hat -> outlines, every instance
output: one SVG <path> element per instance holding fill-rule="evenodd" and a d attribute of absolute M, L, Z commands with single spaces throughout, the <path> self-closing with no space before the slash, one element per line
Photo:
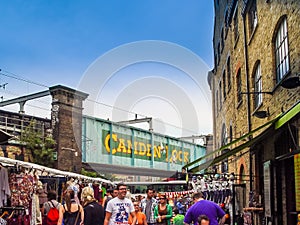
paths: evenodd
<path fill-rule="evenodd" d="M 81 198 L 85 201 L 90 201 L 94 199 L 94 190 L 90 187 L 86 187 L 82 189 Z"/>

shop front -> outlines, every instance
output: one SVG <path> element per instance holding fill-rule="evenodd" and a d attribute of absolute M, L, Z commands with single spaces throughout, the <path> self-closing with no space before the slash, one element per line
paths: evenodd
<path fill-rule="evenodd" d="M 196 160 L 196 162 L 203 162 L 200 166 L 193 166 L 194 161 L 184 166 L 191 173 L 204 173 L 208 171 L 212 171 L 221 172 L 222 168 L 223 162 L 228 162 L 228 173 L 234 172 L 235 176 L 235 184 L 233 190 L 233 197 L 232 202 L 233 208 L 231 217 L 233 218 L 232 224 L 244 224 L 261 225 L 259 224 L 286 225 L 297 224 L 300 213 L 300 151 L 299 147 L 300 137 L 300 102 L 285 113 L 268 122 L 249 133 L 203 157 Z M 225 149 L 230 149 L 227 151 L 222 151 Z"/>

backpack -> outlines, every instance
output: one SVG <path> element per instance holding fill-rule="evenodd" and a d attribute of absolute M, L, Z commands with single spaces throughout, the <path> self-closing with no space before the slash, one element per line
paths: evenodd
<path fill-rule="evenodd" d="M 57 225 L 57 224 L 59 217 L 59 212 L 56 205 L 56 208 L 51 200 L 50 202 L 52 206 L 49 211 L 46 218 L 46 225 Z"/>

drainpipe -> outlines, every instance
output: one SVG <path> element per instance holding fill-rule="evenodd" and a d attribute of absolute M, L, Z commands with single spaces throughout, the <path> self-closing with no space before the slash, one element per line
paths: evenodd
<path fill-rule="evenodd" d="M 245 70 L 246 83 L 246 87 L 247 109 L 247 113 L 248 129 L 248 133 L 251 132 L 252 128 L 251 120 L 250 103 L 250 85 L 249 76 L 248 57 L 248 53 L 247 38 L 245 16 L 245 12 L 242 16 L 243 20 L 243 26 L 244 44 L 244 52 Z M 250 192 L 252 192 L 253 187 L 253 183 L 252 178 L 253 180 L 252 165 L 252 157 L 251 152 L 250 150 L 249 157 L 249 168 L 250 186 Z M 249 136 L 249 141 L 251 138 L 251 136 Z"/>

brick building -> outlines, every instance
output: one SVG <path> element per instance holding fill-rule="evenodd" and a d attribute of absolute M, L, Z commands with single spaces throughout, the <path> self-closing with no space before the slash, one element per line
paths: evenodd
<path fill-rule="evenodd" d="M 239 212 L 250 212 L 254 224 L 266 224 L 271 223 L 281 225 L 297 224 L 297 216 L 300 211 L 300 178 L 299 174 L 300 110 L 300 48 L 300 1 L 286 0 L 221 0 L 214 0 L 215 18 L 213 43 L 215 64 L 213 70 L 208 74 L 208 78 L 213 100 L 213 119 L 214 151 L 206 156 L 206 166 L 198 169 L 206 169 L 221 173 L 234 173 L 236 177 L 238 201 L 234 202 L 233 219 L 235 220 Z"/>
<path fill-rule="evenodd" d="M 32 156 L 25 146 L 21 145 L 18 140 L 20 135 L 33 119 L 36 123 L 34 128 L 44 136 L 51 134 L 56 143 L 55 149 L 56 147 L 57 158 L 55 161 L 55 168 L 61 170 L 79 173 L 81 172 L 82 164 L 82 120 L 83 102 L 88 96 L 88 94 L 61 85 L 57 85 L 49 88 L 48 90 L 33 94 L 1 102 L 0 106 L 18 103 L 20 104 L 20 112 L 16 113 L 0 110 L 0 156 L 13 159 L 17 159 L 28 162 L 32 162 Z M 24 114 L 23 110 L 25 102 L 37 98 L 41 97 L 51 95 L 52 99 L 51 119 L 45 119 Z M 13 140 L 15 136 L 16 141 Z"/>

